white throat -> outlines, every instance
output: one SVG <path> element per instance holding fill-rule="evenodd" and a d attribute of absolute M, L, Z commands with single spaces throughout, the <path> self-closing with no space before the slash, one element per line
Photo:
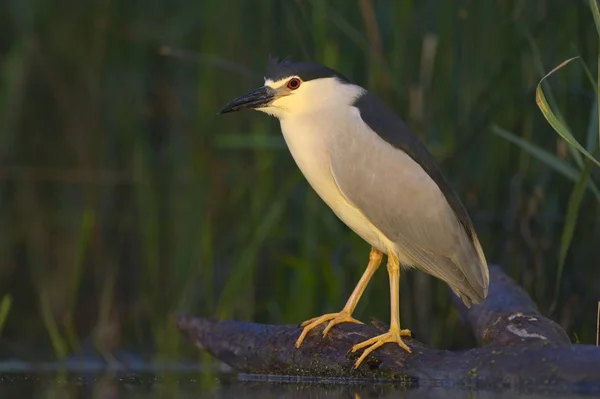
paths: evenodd
<path fill-rule="evenodd" d="M 364 123 L 357 108 L 349 104 L 329 103 L 328 107 L 311 107 L 302 113 L 290 114 L 280 119 L 283 136 L 290 151 L 297 165 L 313 189 L 342 221 L 368 242 L 380 249 L 392 248 L 379 231 L 364 216 L 358 209 L 347 200 L 340 190 L 331 171 L 331 152 L 340 147 L 341 143 L 352 141 L 357 133 L 357 129 L 364 129 Z"/>

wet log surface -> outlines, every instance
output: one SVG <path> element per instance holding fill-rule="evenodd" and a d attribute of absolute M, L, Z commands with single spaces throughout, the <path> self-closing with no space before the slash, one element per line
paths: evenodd
<path fill-rule="evenodd" d="M 470 326 L 480 346 L 469 350 L 452 351 L 430 348 L 412 338 L 405 341 L 414 350 L 411 355 L 395 345 L 385 345 L 367 357 L 357 370 L 352 367 L 361 352 L 351 353 L 350 349 L 353 345 L 387 330 L 387 326 L 373 325 L 342 324 L 333 328 L 325 339 L 321 337 L 323 326 L 312 331 L 298 350 L 294 344 L 302 329 L 297 325 L 267 325 L 235 321 L 223 321 L 181 315 L 177 321 L 178 327 L 191 343 L 208 352 L 241 373 L 274 377 L 312 377 L 319 381 L 341 379 L 347 382 L 354 380 L 390 380 L 415 385 L 467 385 L 476 387 L 536 390 L 600 392 L 600 347 L 588 345 L 572 345 L 565 331 L 556 323 L 540 314 L 528 295 L 497 266 L 490 266 L 490 292 L 484 303 L 467 309 L 457 297 L 454 303 L 462 317 Z"/>

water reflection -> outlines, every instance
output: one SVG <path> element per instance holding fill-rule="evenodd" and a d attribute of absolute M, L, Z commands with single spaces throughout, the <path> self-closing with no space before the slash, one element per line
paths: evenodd
<path fill-rule="evenodd" d="M 297 383 L 233 381 L 229 384 L 222 384 L 211 397 L 220 399 L 237 398 L 284 398 L 289 399 L 312 398 L 316 399 L 327 398 L 366 399 L 376 398 L 380 399 L 417 398 L 433 398 L 437 399 L 456 398 L 493 399 L 525 398 L 532 399 L 553 397 L 558 398 L 577 398 L 594 397 L 590 395 L 586 396 L 574 394 L 531 393 L 524 392 L 479 390 L 463 388 L 439 387 L 410 387 L 385 383 L 375 384 L 365 383 L 341 384 Z"/>
<path fill-rule="evenodd" d="M 530 399 L 554 397 L 559 398 L 585 398 L 593 395 L 574 394 L 530 393 L 525 392 L 477 390 L 445 387 L 408 387 L 400 385 L 388 384 L 355 383 L 349 384 L 309 382 L 295 382 L 243 380 L 232 374 L 222 374 L 216 377 L 206 373 L 177 372 L 165 373 L 140 373 L 125 375 L 68 373 L 68 375 L 45 372 L 39 373 L 0 373 L 0 398 L 104 398 L 108 399 L 127 398 L 147 399 L 152 398 L 180 398 L 243 399 L 247 398 L 266 399 L 274 398 L 289 399 L 303 398 L 326 399 L 340 398 L 349 399 L 400 398 L 478 398 L 483 399 L 526 398 Z"/>

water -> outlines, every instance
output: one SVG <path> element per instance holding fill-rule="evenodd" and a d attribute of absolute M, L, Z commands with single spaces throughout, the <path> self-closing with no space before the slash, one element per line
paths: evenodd
<path fill-rule="evenodd" d="M 217 398 L 221 399 L 240 398 L 279 398 L 283 399 L 300 398 L 328 399 L 339 398 L 351 399 L 398 398 L 483 398 L 487 399 L 514 398 L 588 398 L 594 396 L 579 394 L 562 394 L 480 390 L 465 388 L 437 387 L 408 387 L 386 383 L 356 382 L 350 383 L 286 380 L 267 381 L 246 376 L 229 373 L 214 373 L 186 371 L 180 369 L 172 371 L 124 373 L 96 372 L 68 372 L 52 371 L 24 372 L 20 371 L 0 373 L 0 398 L 135 398 L 139 399 L 162 398 Z"/>

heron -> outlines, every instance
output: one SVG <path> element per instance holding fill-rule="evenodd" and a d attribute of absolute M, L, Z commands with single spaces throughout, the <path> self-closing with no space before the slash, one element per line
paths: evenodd
<path fill-rule="evenodd" d="M 263 85 L 229 102 L 217 113 L 222 114 L 249 109 L 261 111 L 278 119 L 285 142 L 296 164 L 312 188 L 342 222 L 371 246 L 366 269 L 341 311 L 322 315 L 302 322 L 303 329 L 296 342 L 296 348 L 300 347 L 310 331 L 325 323 L 323 338 L 335 326 L 341 323 L 363 323 L 353 317 L 355 309 L 369 282 L 386 254 L 390 296 L 390 322 L 388 331 L 354 345 L 352 351 L 364 350 L 353 366 L 357 369 L 367 356 L 386 343 L 396 344 L 411 354 L 411 349 L 402 338 L 411 336 L 411 330 L 400 328 L 400 277 L 403 269 L 416 268 L 445 282 L 467 307 L 481 302 L 488 295 L 489 273 L 485 255 L 472 222 L 464 206 L 434 157 L 403 120 L 375 94 L 348 79 L 341 73 L 317 62 L 284 60 L 270 57 Z"/>

